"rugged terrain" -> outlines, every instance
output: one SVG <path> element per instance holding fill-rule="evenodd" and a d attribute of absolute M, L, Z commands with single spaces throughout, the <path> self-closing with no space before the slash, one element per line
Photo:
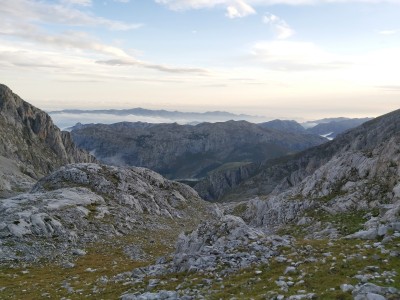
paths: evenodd
<path fill-rule="evenodd" d="M 6 196 L 20 192 L 26 189 L 28 181 L 32 182 L 42 176 L 47 174 L 65 164 L 76 162 L 91 162 L 95 159 L 85 151 L 77 148 L 73 142 L 69 133 L 60 131 L 54 124 L 48 114 L 26 102 L 4 85 L 0 85 L 0 164 L 3 175 L 0 180 L 0 197 Z M 17 182 L 25 182 L 21 185 Z M 11 163 L 14 167 L 9 167 Z"/>
<path fill-rule="evenodd" d="M 322 146 L 327 152 L 319 152 L 319 156 L 311 156 L 310 151 L 297 156 L 298 167 L 274 191 L 269 197 L 255 198 L 249 201 L 224 205 L 225 210 L 217 221 L 204 223 L 191 233 L 180 236 L 176 251 L 169 262 L 164 262 L 148 267 L 134 270 L 131 276 L 136 280 L 133 288 L 124 295 L 123 299 L 185 299 L 218 299 L 222 297 L 265 299 L 400 299 L 400 165 L 400 111 L 395 111 L 365 124 L 343 135 L 334 142 Z M 177 281 L 172 279 L 170 273 L 190 272 L 188 277 Z M 156 291 L 149 293 L 149 287 Z"/>
<path fill-rule="evenodd" d="M 370 151 L 378 145 L 376 141 L 381 141 L 396 133 L 396 128 L 390 130 L 390 122 L 396 123 L 398 115 L 394 112 L 383 119 L 381 118 L 372 120 L 362 124 L 358 127 L 337 136 L 334 140 L 292 155 L 284 156 L 274 159 L 268 159 L 260 163 L 256 163 L 248 164 L 239 168 L 231 168 L 228 172 L 222 171 L 211 174 L 196 184 L 195 188 L 203 198 L 212 201 L 236 201 L 248 199 L 258 195 L 266 195 L 270 193 L 279 185 L 282 187 L 277 190 L 282 192 L 287 188 L 293 186 L 312 173 L 319 167 L 330 160 L 336 153 L 348 151 L 351 147 L 357 147 L 362 150 L 364 148 Z M 381 124 L 378 122 L 384 122 L 378 130 L 374 124 Z M 379 131 L 383 128 L 386 128 L 381 132 Z M 363 142 L 356 142 L 359 140 Z"/>
<path fill-rule="evenodd" d="M 125 299 L 319 299 L 392 300 L 400 298 L 400 110 L 377 118 L 338 136 L 335 140 L 293 155 L 257 164 L 241 165 L 243 178 L 237 178 L 237 200 L 248 200 L 221 204 L 204 202 L 190 186 L 169 180 L 146 168 L 109 166 L 92 163 L 66 164 L 38 181 L 30 191 L 0 201 L 0 299 Z M 23 161 L 7 158 L 8 151 L 1 160 L 3 174 L 16 172 Z M 21 173 L 12 179 L 23 191 L 27 175 Z M 136 128 L 149 125 L 136 123 Z"/>
<path fill-rule="evenodd" d="M 35 185 L 30 193 L 18 195 L 0 202 L 0 232 L 2 239 L 2 250 L 0 254 L 0 262 L 17 260 L 21 261 L 36 261 L 44 257 L 56 257 L 65 259 L 70 254 L 74 254 L 74 248 L 85 247 L 86 243 L 97 242 L 106 238 L 131 234 L 139 230 L 162 228 L 166 227 L 166 221 L 181 220 L 183 226 L 189 219 L 193 222 L 207 217 L 207 205 L 192 189 L 185 185 L 167 180 L 158 174 L 147 169 L 139 168 L 122 168 L 93 164 L 72 164 L 61 168 L 50 175 L 42 179 Z M 49 240 L 43 244 L 43 239 Z"/>
<path fill-rule="evenodd" d="M 201 178 L 211 171 L 232 168 L 232 162 L 236 166 L 284 155 L 305 149 L 322 143 L 327 140 L 317 136 L 283 132 L 271 129 L 264 129 L 257 125 L 244 121 L 229 121 L 217 123 L 202 123 L 195 126 L 171 124 L 121 123 L 108 125 L 96 124 L 79 126 L 71 132 L 73 138 L 77 145 L 91 152 L 101 161 L 108 164 L 139 166 L 146 167 L 156 171 L 169 178 L 176 179 L 193 179 Z"/>

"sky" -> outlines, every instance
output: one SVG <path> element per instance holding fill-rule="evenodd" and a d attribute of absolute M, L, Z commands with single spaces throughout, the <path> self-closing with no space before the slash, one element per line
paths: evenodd
<path fill-rule="evenodd" d="M 400 0 L 156 0 L 0 0 L 0 82 L 7 85 L 25 100 L 47 111 L 71 108 L 93 109 L 138 107 L 199 112 L 219 110 L 276 118 L 304 120 L 338 116 L 355 117 L 377 116 L 400 108 Z"/>

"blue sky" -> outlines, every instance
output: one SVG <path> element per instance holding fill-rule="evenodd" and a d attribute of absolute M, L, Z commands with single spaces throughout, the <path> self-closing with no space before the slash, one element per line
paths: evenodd
<path fill-rule="evenodd" d="M 192 111 L 225 110 L 240 113 L 263 115 L 269 118 L 286 118 L 307 119 L 339 115 L 352 117 L 375 116 L 400 107 L 400 1 L 360 0 L 356 1 L 336 0 L 132 0 L 59 0 L 50 1 L 28 0 L 0 0 L 0 79 L 16 92 L 37 106 L 48 110 L 67 108 L 125 108 L 136 107 L 172 109 Z"/>

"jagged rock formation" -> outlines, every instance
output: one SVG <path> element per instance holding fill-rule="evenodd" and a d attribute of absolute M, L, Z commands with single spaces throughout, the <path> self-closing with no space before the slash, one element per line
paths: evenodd
<path fill-rule="evenodd" d="M 192 178 L 201 178 L 211 171 L 220 168 L 227 168 L 226 164 L 235 163 L 239 165 L 246 163 L 277 157 L 323 143 L 326 139 L 316 136 L 288 133 L 284 133 L 279 131 L 261 128 L 260 126 L 243 121 L 230 121 L 219 123 L 202 123 L 195 126 L 172 124 L 152 124 L 144 127 L 142 122 L 139 126 L 134 123 L 120 123 L 109 125 L 102 124 L 81 126 L 71 132 L 74 140 L 79 146 L 93 153 L 101 161 L 112 164 L 141 166 L 150 168 L 169 178 L 181 179 Z"/>
<path fill-rule="evenodd" d="M 185 185 L 167 180 L 158 174 L 147 169 L 141 168 L 123 168 L 92 164 L 72 164 L 63 167 L 38 182 L 30 193 L 21 195 L 0 201 L 0 241 L 2 245 L 0 253 L 0 261 L 13 260 L 21 260 L 32 261 L 42 257 L 54 257 L 61 254 L 66 255 L 71 254 L 73 248 L 84 247 L 86 243 L 96 241 L 108 237 L 131 234 L 137 230 L 167 226 L 165 220 L 180 220 L 184 223 L 189 221 L 194 223 L 208 216 L 207 203 L 200 199 L 195 191 Z"/>
<path fill-rule="evenodd" d="M 86 152 L 77 148 L 73 142 L 69 133 L 60 131 L 53 123 L 49 115 L 26 102 L 4 85 L 0 85 L 0 156 L 14 161 L 18 165 L 21 172 L 35 179 L 39 178 L 67 163 L 80 162 L 91 162 L 95 159 Z M 12 193 L 13 185 L 4 190 L 0 191 L 0 195 Z"/>

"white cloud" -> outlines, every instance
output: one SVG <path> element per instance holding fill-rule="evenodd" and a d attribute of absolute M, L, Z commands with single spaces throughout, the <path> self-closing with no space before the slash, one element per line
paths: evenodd
<path fill-rule="evenodd" d="M 112 30 L 129 30 L 136 29 L 142 26 L 142 24 L 133 24 L 116 21 L 91 15 L 78 9 L 61 3 L 55 4 L 49 4 L 39 1 L 17 0 L 11 1 L 2 1 L 0 8 L 0 18 L 12 20 L 16 23 L 26 22 L 32 22 L 56 24 L 75 26 L 96 26 L 105 27 Z M 88 1 L 78 0 L 72 0 L 73 2 L 88 3 Z"/>
<path fill-rule="evenodd" d="M 83 31 L 69 30 L 58 33 L 50 33 L 43 24 L 48 25 L 61 24 L 69 28 L 77 25 L 88 26 L 105 26 L 111 29 L 128 29 L 138 26 L 133 24 L 127 24 L 94 16 L 74 8 L 67 7 L 66 0 L 58 4 L 45 4 L 44 2 L 21 0 L 8 1 L 0 6 L 0 36 L 24 42 L 18 44 L 17 50 L 2 52 L 1 56 L 11 59 L 10 64 L 16 66 L 49 67 L 49 64 L 37 63 L 41 60 L 30 59 L 34 56 L 29 55 L 25 61 L 21 56 L 21 52 L 27 54 L 32 47 L 40 48 L 44 52 L 51 52 L 58 51 L 61 57 L 66 54 L 86 59 L 86 64 L 92 62 L 91 69 L 95 65 L 99 66 L 98 62 L 102 62 L 108 69 L 112 66 L 123 65 L 135 66 L 158 71 L 177 74 L 182 73 L 205 74 L 207 71 L 194 68 L 177 67 L 143 61 L 136 59 L 132 49 L 129 53 L 122 48 L 102 42 Z M 68 4 L 90 4 L 85 0 L 68 0 Z M 60 67 L 61 58 L 53 64 Z M 10 54 L 16 55 L 14 60 Z M 6 42 L 0 39 L 0 44 Z M 75 63 L 81 60 L 77 59 Z"/>
<path fill-rule="evenodd" d="M 256 61 L 261 62 L 271 70 L 284 71 L 304 71 L 342 68 L 349 65 L 350 63 L 342 58 L 325 51 L 313 43 L 305 42 L 273 41 L 262 41 L 254 44 L 251 50 L 251 55 Z"/>
<path fill-rule="evenodd" d="M 180 10 L 199 9 L 219 7 L 224 7 L 227 11 L 226 16 L 230 18 L 243 17 L 256 13 L 255 6 L 269 6 L 282 4 L 289 5 L 309 5 L 320 4 L 343 3 L 391 3 L 400 4 L 400 0 L 153 0 L 157 3 L 165 5 L 173 10 Z"/>
<path fill-rule="evenodd" d="M 295 32 L 286 22 L 286 21 L 282 19 L 277 16 L 270 13 L 267 13 L 263 18 L 263 22 L 271 27 L 274 32 L 274 33 L 278 39 L 286 39 L 292 36 Z"/>
<path fill-rule="evenodd" d="M 131 1 L 129 0 L 114 0 L 114 2 L 124 3 L 128 3 Z"/>
<path fill-rule="evenodd" d="M 255 9 L 250 5 L 248 1 L 244 0 L 155 0 L 156 3 L 162 4 L 168 6 L 170 9 L 175 10 L 201 9 L 205 8 L 222 7 L 226 9 L 226 16 L 230 18 L 234 18 L 243 17 L 256 13 Z"/>
<path fill-rule="evenodd" d="M 394 35 L 400 32 L 400 30 L 396 29 L 391 29 L 393 30 L 384 30 L 378 31 L 379 34 L 384 35 Z"/>
<path fill-rule="evenodd" d="M 227 9 L 226 15 L 230 18 L 244 17 L 248 15 L 254 14 L 256 13 L 254 9 L 244 1 L 238 0 L 239 1 L 235 1 L 225 9 Z"/>
<path fill-rule="evenodd" d="M 91 0 L 62 0 L 62 3 L 74 5 L 89 6 L 93 5 Z"/>
<path fill-rule="evenodd" d="M 198 68 L 183 68 L 167 66 L 166 65 L 154 64 L 141 61 L 131 58 L 129 59 L 122 59 L 102 60 L 95 62 L 97 63 L 112 66 L 139 66 L 164 72 L 175 73 L 192 73 L 205 75 L 208 73 L 207 70 Z"/>

